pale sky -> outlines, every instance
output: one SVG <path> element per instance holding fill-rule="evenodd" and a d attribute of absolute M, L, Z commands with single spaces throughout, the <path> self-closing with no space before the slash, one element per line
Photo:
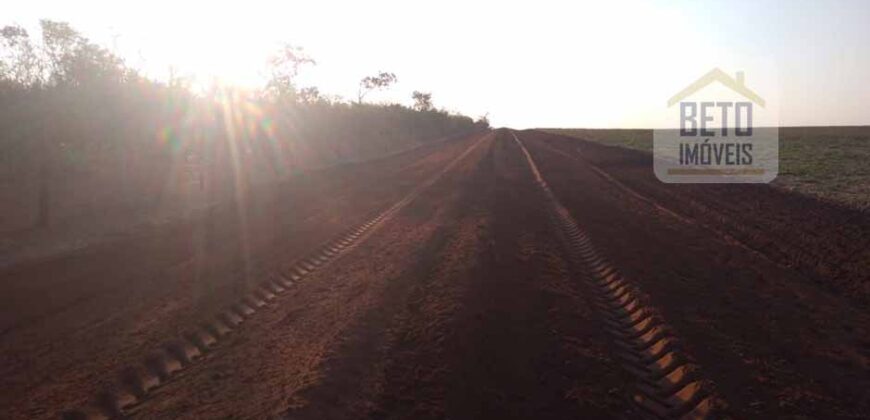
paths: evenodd
<path fill-rule="evenodd" d="M 35 29 L 40 18 L 66 21 L 96 42 L 116 51 L 130 63 L 152 77 L 167 78 L 170 65 L 206 84 L 215 77 L 224 83 L 254 87 L 264 84 L 266 58 L 284 42 L 303 47 L 319 64 L 303 71 L 300 84 L 318 86 L 321 92 L 355 99 L 359 79 L 380 70 L 395 72 L 400 82 L 390 90 L 370 95 L 369 100 L 409 103 L 412 90 L 432 91 L 435 105 L 476 117 L 488 112 L 493 126 L 527 127 L 656 127 L 658 111 L 670 96 L 715 66 L 729 73 L 744 69 L 747 85 L 753 85 L 753 63 L 761 62 L 776 74 L 757 88 L 779 98 L 779 116 L 781 125 L 870 125 L 870 1 L 605 1 L 597 2 L 569 1 L 446 1 L 428 2 L 371 0 L 359 1 L 166 1 L 30 0 L 5 4 L 0 25 L 15 23 Z"/>

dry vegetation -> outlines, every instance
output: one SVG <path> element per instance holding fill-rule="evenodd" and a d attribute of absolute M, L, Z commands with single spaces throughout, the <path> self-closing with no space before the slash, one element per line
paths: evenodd
<path fill-rule="evenodd" d="M 0 252 L 25 240 L 22 233 L 72 227 L 79 230 L 115 223 L 122 225 L 146 217 L 177 213 L 234 196 L 257 185 L 272 184 L 312 169 L 388 154 L 436 139 L 487 128 L 488 122 L 432 108 L 430 95 L 425 106 L 379 105 L 322 97 L 315 87 L 298 87 L 294 80 L 300 67 L 315 65 L 299 48 L 286 46 L 267 64 L 271 80 L 260 90 L 243 90 L 225 86 L 195 91 L 185 79 L 150 80 L 101 46 L 96 45 L 65 23 L 42 20 L 41 33 L 35 37 L 19 26 L 5 26 L 0 33 L 0 207 L 0 232 L 6 234 Z"/>
<path fill-rule="evenodd" d="M 870 208 L 870 154 L 870 126 L 856 127 L 786 127 L 780 129 L 780 164 L 779 175 L 773 184 L 779 187 L 864 209 Z M 652 153 L 652 130 L 636 129 L 547 129 L 543 131 L 594 141 L 608 145 L 640 150 L 648 153 Z"/>

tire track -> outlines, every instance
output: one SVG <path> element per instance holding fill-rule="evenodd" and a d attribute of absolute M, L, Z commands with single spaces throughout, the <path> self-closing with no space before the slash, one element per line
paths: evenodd
<path fill-rule="evenodd" d="M 658 201 L 644 195 L 615 178 L 595 164 L 581 157 L 575 156 L 556 148 L 545 142 L 539 142 L 541 146 L 550 151 L 573 161 L 586 165 L 603 179 L 633 197 L 674 218 L 688 225 L 700 227 L 720 238 L 726 243 L 740 248 L 783 269 L 792 269 L 789 265 L 779 262 L 761 250 L 757 249 L 734 236 L 709 224 L 690 216 L 681 214 L 665 206 Z M 693 201 L 693 205 L 708 213 L 717 213 L 719 212 L 699 202 Z M 756 234 L 752 239 L 759 239 Z M 725 218 L 720 214 L 718 218 Z"/>
<path fill-rule="evenodd" d="M 156 391 L 195 363 L 207 357 L 213 356 L 220 345 L 246 322 L 297 283 L 331 262 L 335 261 L 360 245 L 396 214 L 419 196 L 472 152 L 487 138 L 493 136 L 492 131 L 474 141 L 469 147 L 438 172 L 427 179 L 407 194 L 402 199 L 360 224 L 327 241 L 283 270 L 271 270 L 266 272 L 265 279 L 254 290 L 204 324 L 174 340 L 168 342 L 138 365 L 127 367 L 121 371 L 114 385 L 96 395 L 88 407 L 60 412 L 60 417 L 65 420 L 91 420 L 124 418 Z"/>
<path fill-rule="evenodd" d="M 589 288 L 606 329 L 611 336 L 624 368 L 637 379 L 636 389 L 632 392 L 631 400 L 651 417 L 669 419 L 702 419 L 723 417 L 725 403 L 715 394 L 712 384 L 702 377 L 699 367 L 689 361 L 681 350 L 673 331 L 665 324 L 663 317 L 646 303 L 646 297 L 638 287 L 628 282 L 608 260 L 597 252 L 587 234 L 581 229 L 565 207 L 559 201 L 541 175 L 532 157 L 516 134 L 512 133 L 515 141 L 523 153 L 547 203 L 549 217 L 565 245 L 572 263 L 583 277 Z"/>

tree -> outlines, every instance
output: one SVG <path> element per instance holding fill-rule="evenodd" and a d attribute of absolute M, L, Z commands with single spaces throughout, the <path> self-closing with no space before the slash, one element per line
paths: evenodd
<path fill-rule="evenodd" d="M 26 30 L 19 26 L 6 26 L 0 30 L 0 80 L 19 89 L 35 90 L 46 98 L 62 97 L 60 93 L 47 91 L 59 87 L 88 88 L 77 90 L 73 95 L 81 100 L 81 96 L 105 96 L 108 91 L 102 88 L 110 84 L 122 83 L 138 76 L 126 67 L 121 59 L 107 50 L 91 42 L 66 23 L 47 20 L 40 20 L 42 40 L 41 45 L 35 45 Z M 31 134 L 38 166 L 37 181 L 39 186 L 36 222 L 37 227 L 48 226 L 52 217 L 50 205 L 52 201 L 50 182 L 54 177 L 53 168 L 57 163 L 54 157 L 63 134 L 58 127 L 64 124 L 60 120 L 71 117 L 72 112 L 47 105 L 47 101 L 41 103 L 38 123 L 31 126 L 38 127 Z"/>
<path fill-rule="evenodd" d="M 50 80 L 53 84 L 58 85 L 65 84 L 71 81 L 73 76 L 69 74 L 75 58 L 77 50 L 81 48 L 87 41 L 66 22 L 57 22 L 44 19 L 39 21 L 42 30 L 43 48 Z"/>
<path fill-rule="evenodd" d="M 477 121 L 475 121 L 475 125 L 476 125 L 484 129 L 486 129 L 490 128 L 490 123 L 488 117 L 489 113 L 487 113 L 479 117 Z"/>
<path fill-rule="evenodd" d="M 308 104 L 316 102 L 320 99 L 320 93 L 318 87 L 308 87 L 300 89 L 298 95 L 300 102 Z"/>
<path fill-rule="evenodd" d="M 0 66 L 0 79 L 25 87 L 56 86 L 77 86 L 99 82 L 121 82 L 138 76 L 134 72 L 127 68 L 122 59 L 107 50 L 92 43 L 66 23 L 47 20 L 40 20 L 42 42 L 40 46 L 35 46 L 26 30 L 19 26 L 7 26 L 0 29 L 0 46 L 2 50 Z"/>
<path fill-rule="evenodd" d="M 42 83 L 43 64 L 39 57 L 37 48 L 33 45 L 27 31 L 22 27 L 15 25 L 0 28 L 0 80 L 6 81 L 19 86 L 34 86 Z"/>
<path fill-rule="evenodd" d="M 413 91 L 412 96 L 414 103 L 413 107 L 419 111 L 429 111 L 433 109 L 432 97 L 432 93 L 426 93 L 418 91 Z"/>
<path fill-rule="evenodd" d="M 65 22 L 57 22 L 49 20 L 41 20 L 43 54 L 48 80 L 54 85 L 76 86 L 89 85 L 96 83 L 120 83 L 137 76 L 134 72 L 127 68 L 124 62 L 121 58 L 104 48 L 92 43 Z"/>
<path fill-rule="evenodd" d="M 390 72 L 382 72 L 375 76 L 368 76 L 361 79 L 358 94 L 358 103 L 361 104 L 364 96 L 373 90 L 377 90 L 384 89 L 397 82 L 397 78 L 395 74 Z"/>
<path fill-rule="evenodd" d="M 295 83 L 295 79 L 303 65 L 316 65 L 316 62 L 304 52 L 302 48 L 293 46 L 289 44 L 285 44 L 280 51 L 273 56 L 269 61 L 269 65 L 271 72 L 271 77 L 266 87 L 267 92 L 272 96 L 276 98 L 280 98 L 289 102 L 294 103 L 298 101 L 298 93 Z"/>

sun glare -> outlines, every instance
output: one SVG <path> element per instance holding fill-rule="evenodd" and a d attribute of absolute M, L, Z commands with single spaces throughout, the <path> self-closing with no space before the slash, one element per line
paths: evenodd
<path fill-rule="evenodd" d="M 63 3 L 23 7 L 17 18 L 26 26 L 46 17 L 70 22 L 98 42 L 116 49 L 131 65 L 156 78 L 181 77 L 201 91 L 217 84 L 261 88 L 268 77 L 266 61 L 284 42 L 303 48 L 317 61 L 317 66 L 300 70 L 299 84 L 317 87 L 324 95 L 353 100 L 360 78 L 384 69 L 400 76 L 393 89 L 371 95 L 373 101 L 408 103 L 413 90 L 432 91 L 437 105 L 472 115 L 490 113 L 497 123 L 519 126 L 583 125 L 588 126 L 643 126 L 656 120 L 643 115 L 656 107 L 674 86 L 715 66 L 725 67 L 758 56 L 774 58 L 780 68 L 793 69 L 783 79 L 791 86 L 815 86 L 819 93 L 811 96 L 806 89 L 792 89 L 786 92 L 797 99 L 783 106 L 802 119 L 816 114 L 807 108 L 805 96 L 824 97 L 823 91 L 847 92 L 849 80 L 859 79 L 870 60 L 834 34 L 818 34 L 817 38 L 839 54 L 810 48 L 802 53 L 787 32 L 795 29 L 773 20 L 763 25 L 771 10 L 744 13 L 747 6 L 726 8 L 719 4 L 703 7 L 677 2 L 544 2 L 529 4 L 445 1 L 431 6 L 392 1 L 359 2 L 276 2 L 253 0 L 243 3 L 156 2 L 133 10 L 108 1 L 91 1 L 88 7 Z M 839 77 L 829 78 L 792 63 L 810 53 L 818 63 L 839 62 Z M 516 104 L 517 96 L 552 105 L 544 113 Z M 854 35 L 858 29 L 852 15 L 841 19 L 840 32 Z M 844 106 L 838 118 L 857 119 L 854 106 Z M 870 97 L 868 90 L 859 88 L 854 104 Z M 40 14 L 42 10 L 51 10 L 51 17 Z M 84 9 L 101 11 L 83 14 Z M 787 14 L 782 19 L 801 17 Z M 787 42 L 795 45 L 777 48 Z"/>

